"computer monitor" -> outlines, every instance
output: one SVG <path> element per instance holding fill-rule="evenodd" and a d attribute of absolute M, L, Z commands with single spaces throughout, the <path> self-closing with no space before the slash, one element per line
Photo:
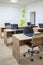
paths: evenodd
<path fill-rule="evenodd" d="M 11 24 L 11 29 L 18 29 L 18 24 Z"/>
<path fill-rule="evenodd" d="M 5 26 L 9 26 L 11 24 L 9 23 L 5 23 Z"/>
<path fill-rule="evenodd" d="M 31 22 L 27 22 L 27 25 L 31 25 Z"/>
<path fill-rule="evenodd" d="M 39 27 L 42 28 L 43 28 L 43 23 L 39 23 Z"/>
<path fill-rule="evenodd" d="M 34 30 L 33 32 L 33 27 L 31 26 L 29 27 L 25 27 L 23 31 L 25 35 L 30 37 L 33 36 Z"/>

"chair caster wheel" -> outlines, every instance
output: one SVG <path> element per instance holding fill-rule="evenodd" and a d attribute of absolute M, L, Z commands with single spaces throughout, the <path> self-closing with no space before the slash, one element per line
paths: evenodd
<path fill-rule="evenodd" d="M 33 59 L 30 60 L 33 61 Z"/>
<path fill-rule="evenodd" d="M 25 57 L 27 55 L 24 54 L 23 56 Z"/>
<path fill-rule="evenodd" d="M 39 58 L 42 59 L 42 57 Z"/>

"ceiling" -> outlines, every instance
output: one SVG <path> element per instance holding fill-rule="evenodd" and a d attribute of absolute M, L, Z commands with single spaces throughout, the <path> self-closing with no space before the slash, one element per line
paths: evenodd
<path fill-rule="evenodd" d="M 26 4 L 30 3 L 34 1 L 37 1 L 35 0 L 18 0 L 18 2 L 16 3 L 21 4 Z M 9 3 L 10 4 L 11 3 L 10 0 L 0 0 L 0 3 Z M 13 4 L 14 4 L 14 3 L 13 2 Z"/>

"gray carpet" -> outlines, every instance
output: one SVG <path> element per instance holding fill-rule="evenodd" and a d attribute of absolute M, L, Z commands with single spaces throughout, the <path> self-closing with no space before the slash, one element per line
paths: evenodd
<path fill-rule="evenodd" d="M 0 37 L 0 65 L 19 65 L 15 59 L 12 55 L 12 47 L 10 46 L 7 47 L 4 43 L 4 39 L 1 39 Z"/>
<path fill-rule="evenodd" d="M 28 59 L 27 57 L 20 60 L 20 65 L 43 65 L 43 59 L 39 59 L 36 55 L 34 58 L 34 61 L 32 62 L 29 57 Z"/>
<path fill-rule="evenodd" d="M 32 62 L 30 61 L 30 57 L 24 57 L 26 58 L 22 57 L 20 60 L 20 64 L 18 64 L 14 57 L 12 55 L 12 46 L 8 46 L 8 48 L 4 43 L 4 39 L 1 39 L 0 37 L 0 65 L 43 65 L 43 59 L 42 57 L 41 61 L 38 56 L 35 55 L 34 57 L 34 61 Z M 42 56 L 43 57 L 43 53 Z"/>

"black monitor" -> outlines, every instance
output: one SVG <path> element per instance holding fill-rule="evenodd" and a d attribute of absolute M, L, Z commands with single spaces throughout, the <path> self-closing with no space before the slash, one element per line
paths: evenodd
<path fill-rule="evenodd" d="M 5 23 L 5 26 L 9 26 L 11 24 L 9 23 Z"/>
<path fill-rule="evenodd" d="M 18 24 L 11 24 L 11 29 L 18 29 Z"/>
<path fill-rule="evenodd" d="M 27 22 L 27 25 L 31 25 L 31 22 Z"/>
<path fill-rule="evenodd" d="M 39 23 L 39 27 L 42 28 L 43 28 L 43 23 Z"/>
<path fill-rule="evenodd" d="M 24 30 L 24 34 L 27 36 L 33 36 L 34 30 L 33 32 L 33 27 L 31 26 L 29 27 L 25 27 Z"/>

